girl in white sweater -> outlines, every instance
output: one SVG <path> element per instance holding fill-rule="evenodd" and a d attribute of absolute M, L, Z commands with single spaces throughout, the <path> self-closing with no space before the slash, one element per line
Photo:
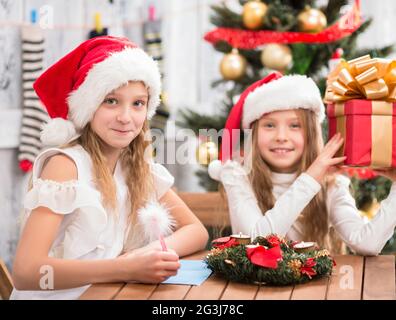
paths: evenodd
<path fill-rule="evenodd" d="M 354 200 L 349 191 L 349 179 L 338 173 L 337 166 L 343 162 L 346 158 L 334 156 L 344 142 L 338 133 L 324 147 L 322 137 L 320 124 L 324 117 L 324 108 L 318 88 L 311 79 L 300 75 L 283 76 L 278 73 L 273 73 L 265 78 L 255 83 L 245 90 L 229 115 L 223 135 L 222 161 L 213 161 L 209 167 L 209 173 L 212 178 L 222 182 L 228 201 L 232 231 L 236 233 L 242 232 L 253 237 L 275 233 L 293 240 L 315 241 L 319 244 L 327 247 L 335 253 L 340 252 L 341 248 L 334 239 L 338 235 L 349 248 L 363 255 L 377 255 L 391 236 L 396 225 L 396 215 L 394 211 L 396 204 L 396 174 L 393 169 L 376 171 L 394 181 L 389 196 L 381 202 L 380 208 L 374 219 L 367 223 L 360 216 Z M 251 129 L 251 148 L 247 143 L 244 162 L 239 162 L 231 158 L 235 153 L 235 142 L 230 134 L 233 129 L 240 129 L 240 122 L 243 129 Z"/>

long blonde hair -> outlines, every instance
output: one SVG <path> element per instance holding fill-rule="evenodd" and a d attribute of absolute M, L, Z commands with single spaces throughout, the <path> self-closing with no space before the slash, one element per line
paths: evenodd
<path fill-rule="evenodd" d="M 328 213 L 326 203 L 326 192 L 329 185 L 333 181 L 330 177 L 318 193 L 304 209 L 299 218 L 303 226 L 304 241 L 315 241 L 320 245 L 328 248 L 333 252 L 339 252 L 343 251 L 340 242 L 334 232 L 329 230 Z M 248 177 L 263 215 L 274 206 L 275 200 L 272 192 L 273 188 L 270 169 L 268 165 L 262 157 L 258 148 L 258 120 L 252 124 L 252 147 L 247 149 L 246 160 L 251 162 L 252 168 Z M 307 170 L 317 157 L 323 147 L 323 140 L 320 126 L 313 111 L 302 109 L 295 110 L 300 119 L 304 134 L 305 145 L 302 157 L 297 172 L 298 175 Z"/>
<path fill-rule="evenodd" d="M 150 166 L 147 157 L 152 153 L 147 149 L 152 147 L 150 141 L 144 138 L 149 128 L 147 120 L 146 120 L 141 131 L 129 145 L 122 151 L 120 156 L 122 169 L 125 175 L 125 181 L 128 188 L 128 198 L 130 205 L 130 212 L 128 216 L 128 224 L 129 226 L 136 221 L 136 216 L 137 210 L 147 202 L 154 188 L 151 174 L 150 173 Z M 114 211 L 117 212 L 117 191 L 113 175 L 108 166 L 106 158 L 103 153 L 104 142 L 92 129 L 89 122 L 83 129 L 80 137 L 74 141 L 64 146 L 64 148 L 73 146 L 79 144 L 87 151 L 92 160 L 94 183 L 102 195 L 103 204 Z"/>

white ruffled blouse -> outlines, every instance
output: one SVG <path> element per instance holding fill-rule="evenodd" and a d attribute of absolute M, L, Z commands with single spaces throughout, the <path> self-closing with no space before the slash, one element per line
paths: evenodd
<path fill-rule="evenodd" d="M 32 176 L 33 187 L 26 195 L 24 205 L 26 216 L 34 209 L 41 206 L 46 207 L 59 214 L 63 214 L 64 216 L 56 237 L 49 254 L 52 257 L 64 259 L 78 259 L 82 260 L 95 259 L 111 259 L 120 255 L 123 249 L 127 224 L 127 217 L 129 212 L 128 191 L 119 160 L 116 166 L 114 176 L 117 192 L 117 201 L 118 207 L 117 212 L 109 212 L 102 204 L 100 192 L 96 189 L 92 175 L 92 163 L 89 155 L 82 146 L 78 145 L 73 147 L 64 149 L 52 148 L 44 151 L 35 159 Z M 56 154 L 64 154 L 71 158 L 76 164 L 78 176 L 77 180 L 68 181 L 63 183 L 38 178 L 47 159 Z M 14 289 L 10 299 L 77 299 L 90 285 L 81 287 L 62 290 L 21 291 Z M 173 177 L 166 168 L 159 164 L 151 163 L 150 166 L 154 181 L 155 193 L 155 198 L 159 199 L 170 189 L 174 181 Z"/>

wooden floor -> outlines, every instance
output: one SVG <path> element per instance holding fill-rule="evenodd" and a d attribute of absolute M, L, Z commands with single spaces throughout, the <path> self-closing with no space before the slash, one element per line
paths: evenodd
<path fill-rule="evenodd" d="M 377 299 L 396 300 L 395 263 L 395 256 L 389 255 L 374 257 L 368 257 L 346 255 L 334 257 L 337 263 L 331 276 L 300 285 L 283 287 L 271 287 L 230 282 L 212 274 L 201 286 L 160 284 L 156 285 L 144 284 L 118 283 L 100 284 L 92 285 L 79 299 L 98 299 L 161 300 L 252 300 L 357 300 L 373 300 Z M 208 252 L 201 252 L 184 259 L 199 259 L 204 257 Z"/>

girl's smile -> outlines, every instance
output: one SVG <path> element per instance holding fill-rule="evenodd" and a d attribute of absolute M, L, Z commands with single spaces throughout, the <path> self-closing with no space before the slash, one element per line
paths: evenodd
<path fill-rule="evenodd" d="M 127 135 L 134 132 L 132 131 L 134 130 L 124 130 L 114 129 L 110 129 L 114 131 L 118 134 L 123 135 Z"/>
<path fill-rule="evenodd" d="M 294 151 L 294 148 L 284 148 L 278 147 L 276 148 L 271 148 L 270 151 L 278 155 L 286 155 L 291 152 Z"/>

